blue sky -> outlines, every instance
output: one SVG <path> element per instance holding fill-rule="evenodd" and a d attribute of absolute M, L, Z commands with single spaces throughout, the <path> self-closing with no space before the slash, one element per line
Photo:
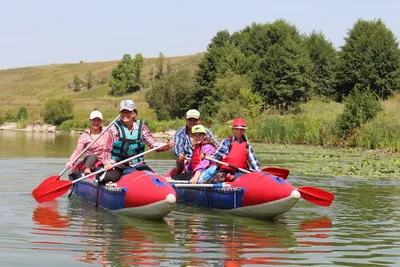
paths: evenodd
<path fill-rule="evenodd" d="M 226 29 L 232 32 L 240 30 L 253 22 L 266 23 L 282 18 L 295 25 L 301 33 L 309 33 L 314 29 L 322 32 L 337 48 L 344 44 L 344 38 L 358 18 L 370 20 L 381 18 L 398 38 L 400 34 L 400 1 L 340 0 L 333 1 L 323 0 L 260 1 L 252 0 L 219 0 L 184 1 L 172 0 L 158 1 L 154 0 L 136 1 L 70 0 L 66 1 L 56 0 L 0 0 L 0 69 L 60 63 L 78 63 L 81 59 L 85 62 L 116 60 L 126 53 L 133 55 L 140 52 L 145 57 L 157 57 L 160 51 L 166 56 L 175 56 L 192 54 L 205 51 L 208 44 L 217 31 Z"/>

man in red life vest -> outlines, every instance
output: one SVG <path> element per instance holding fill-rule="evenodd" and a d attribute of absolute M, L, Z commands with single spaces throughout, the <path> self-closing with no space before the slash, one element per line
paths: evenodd
<path fill-rule="evenodd" d="M 247 140 L 244 134 L 246 128 L 247 129 L 245 120 L 241 118 L 237 118 L 233 120 L 231 127 L 233 132 L 233 136 L 223 140 L 220 146 L 215 153 L 213 158 L 219 161 L 222 157 L 222 161 L 234 166 L 245 169 L 248 169 L 248 164 L 256 171 L 261 171 L 260 164 L 255 154 L 251 145 Z M 219 183 L 225 181 L 231 181 L 235 179 L 244 174 L 245 173 L 240 172 L 235 169 L 222 165 L 219 168 L 218 173 L 211 179 L 211 183 Z"/>

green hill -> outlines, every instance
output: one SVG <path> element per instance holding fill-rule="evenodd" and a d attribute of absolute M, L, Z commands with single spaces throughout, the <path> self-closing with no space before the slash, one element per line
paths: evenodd
<path fill-rule="evenodd" d="M 75 105 L 74 112 L 75 119 L 82 119 L 87 117 L 90 111 L 96 108 L 102 111 L 106 118 L 112 118 L 116 116 L 117 112 L 117 107 L 121 99 L 130 98 L 134 100 L 141 115 L 147 118 L 151 118 L 155 117 L 154 113 L 150 110 L 144 98 L 147 87 L 141 90 L 123 97 L 118 97 L 107 95 L 110 90 L 108 83 L 108 78 L 119 61 L 112 61 L 108 62 L 101 62 L 70 64 L 55 64 L 43 66 L 19 68 L 15 69 L 0 70 L 0 105 L 2 110 L 12 110 L 15 112 L 21 105 L 27 108 L 32 120 L 37 120 L 43 117 L 41 113 L 46 100 L 52 98 L 68 98 L 72 99 Z M 201 54 L 187 56 L 164 58 L 173 69 L 187 69 L 195 71 L 199 62 L 203 55 Z M 79 75 L 84 81 L 89 71 L 91 70 L 95 84 L 91 89 L 84 88 L 79 92 L 74 92 L 71 87 L 74 75 Z M 156 70 L 156 64 L 157 58 L 145 58 L 142 74 L 142 78 L 145 83 L 150 79 L 149 73 L 152 67 Z"/>

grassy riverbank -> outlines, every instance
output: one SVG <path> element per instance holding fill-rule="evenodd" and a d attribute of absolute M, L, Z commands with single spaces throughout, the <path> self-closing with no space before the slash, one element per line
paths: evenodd
<path fill-rule="evenodd" d="M 248 119 L 249 128 L 247 132 L 248 139 L 258 142 L 266 143 L 297 144 L 329 146 L 357 147 L 371 149 L 382 149 L 395 152 L 399 151 L 400 147 L 400 119 L 398 115 L 400 112 L 400 95 L 398 95 L 384 102 L 384 110 L 378 114 L 378 116 L 364 125 L 358 130 L 354 131 L 348 140 L 339 139 L 335 134 L 336 128 L 336 118 L 343 110 L 343 104 L 335 102 L 326 103 L 314 100 L 301 105 L 301 112 L 297 114 L 281 115 L 265 113 L 254 119 Z M 213 125 L 214 132 L 219 136 L 225 136 L 230 134 L 230 128 L 223 125 Z"/>

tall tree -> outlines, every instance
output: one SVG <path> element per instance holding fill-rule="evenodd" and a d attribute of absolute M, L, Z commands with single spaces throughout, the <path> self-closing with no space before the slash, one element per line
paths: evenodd
<path fill-rule="evenodd" d="M 219 95 L 215 93 L 214 85 L 223 65 L 226 60 L 228 50 L 226 48 L 230 41 L 230 35 L 228 31 L 224 30 L 218 32 L 209 45 L 207 51 L 199 64 L 198 69 L 195 74 L 196 78 L 196 90 L 194 96 L 196 105 L 193 108 L 198 108 L 203 105 L 202 111 L 203 109 L 204 116 L 210 116 L 216 112 L 217 108 L 214 103 L 220 100 Z"/>
<path fill-rule="evenodd" d="M 164 70 L 164 65 L 165 57 L 163 53 L 161 52 L 160 51 L 156 64 L 157 71 L 156 78 L 160 78 L 164 75 L 163 68 Z"/>
<path fill-rule="evenodd" d="M 74 91 L 80 91 L 82 86 L 82 81 L 80 77 L 79 78 L 78 74 L 75 74 L 73 80 L 74 87 Z"/>
<path fill-rule="evenodd" d="M 307 99 L 312 88 L 313 84 L 311 78 L 311 62 L 304 45 L 304 42 L 295 26 L 293 26 L 282 20 L 279 20 L 269 25 L 269 29 L 265 33 L 265 38 L 269 39 L 270 46 L 266 47 L 266 52 L 256 69 L 253 80 L 253 91 L 261 95 L 265 104 L 279 108 L 277 109 L 285 110 Z"/>
<path fill-rule="evenodd" d="M 268 49 L 272 45 L 272 41 L 279 42 L 277 39 L 282 38 L 281 34 L 275 35 L 271 32 L 271 28 L 270 24 L 260 24 L 254 23 L 250 26 L 247 26 L 242 30 L 232 34 L 232 40 L 233 44 L 241 50 L 246 56 L 255 55 L 260 58 L 264 57 L 264 56 Z M 285 22 L 281 20 L 276 21 L 279 23 L 278 21 Z"/>
<path fill-rule="evenodd" d="M 129 54 L 125 54 L 122 59 L 118 64 L 113 70 L 109 81 L 109 85 L 111 88 L 110 95 L 122 95 L 139 90 L 140 88 L 140 82 L 137 81 L 137 76 L 136 78 L 135 73 L 135 63 L 136 65 L 136 72 L 140 64 L 136 64 L 136 60 L 133 60 Z M 140 62 L 140 55 L 138 57 Z"/>
<path fill-rule="evenodd" d="M 338 72 L 338 84 L 337 89 L 340 99 L 349 94 L 356 85 L 362 90 L 368 87 L 382 99 L 386 99 L 400 89 L 400 52 L 397 41 L 392 31 L 388 29 L 382 20 L 369 21 L 359 19 L 349 31 L 348 35 L 345 39 L 345 43 L 340 53 L 340 58 Z"/>
<path fill-rule="evenodd" d="M 153 82 L 154 76 L 154 67 L 151 67 L 150 72 L 149 70 L 150 81 Z"/>
<path fill-rule="evenodd" d="M 91 89 L 93 86 L 93 76 L 92 71 L 88 71 L 87 76 L 87 89 Z"/>
<path fill-rule="evenodd" d="M 314 93 L 318 96 L 321 96 L 330 98 L 334 98 L 335 93 L 336 77 L 336 70 L 338 59 L 338 54 L 335 48 L 331 42 L 326 39 L 323 33 L 318 33 L 314 31 L 309 35 L 304 37 L 307 50 L 312 62 L 312 79 L 315 85 Z"/>
<path fill-rule="evenodd" d="M 141 79 L 141 73 L 144 62 L 144 58 L 141 53 L 137 53 L 139 54 L 136 54 L 134 59 L 132 63 L 133 63 L 133 79 L 136 84 L 142 84 Z"/>

